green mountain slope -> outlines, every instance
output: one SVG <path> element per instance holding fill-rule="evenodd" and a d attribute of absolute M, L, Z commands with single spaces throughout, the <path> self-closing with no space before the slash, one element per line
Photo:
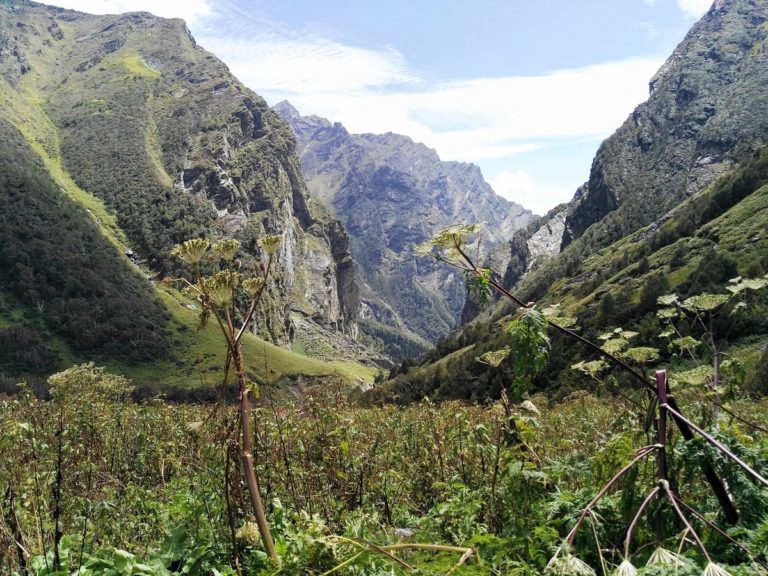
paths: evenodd
<path fill-rule="evenodd" d="M 659 218 L 684 200 L 696 194 L 768 141 L 768 93 L 765 89 L 768 72 L 768 54 L 764 47 L 768 31 L 768 4 L 747 0 L 721 0 L 694 26 L 650 82 L 649 99 L 636 108 L 614 134 L 603 142 L 594 159 L 587 182 L 579 189 L 571 202 L 557 208 L 512 242 L 513 260 L 506 274 L 507 285 L 514 285 L 525 274 L 554 257 L 554 267 L 565 268 Z"/>
<path fill-rule="evenodd" d="M 705 292 L 724 293 L 733 277 L 762 278 L 768 269 L 768 149 L 763 149 L 697 196 L 686 201 L 662 219 L 593 254 L 564 275 L 548 279 L 546 291 L 540 292 L 546 267 L 522 282 L 515 293 L 525 302 L 537 295 L 536 308 L 542 310 L 558 304 L 558 316 L 575 318 L 579 333 L 597 343 L 601 334 L 620 328 L 639 333 L 632 345 L 657 347 L 661 352 L 660 365 L 686 365 L 667 346 L 668 340 L 660 336 L 666 328 L 657 316 L 659 296 L 676 292 L 681 300 Z M 408 400 L 429 396 L 481 398 L 488 394 L 498 394 L 502 383 L 507 387 L 514 375 L 503 366 L 498 373 L 475 360 L 483 353 L 501 348 L 510 341 L 499 327 L 515 313 L 512 306 L 499 303 L 460 332 L 441 342 L 420 366 L 403 371 L 379 389 L 378 395 Z M 713 326 L 720 350 L 726 350 L 745 362 L 747 368 L 755 364 L 768 339 L 768 296 L 764 292 L 748 297 L 748 307 L 738 316 L 723 314 L 715 318 Z M 561 336 L 554 336 L 550 362 L 543 374 L 536 379 L 534 386 L 562 393 L 572 387 L 589 385 L 590 381 L 569 368 L 578 361 L 594 359 L 588 350 Z M 694 333 L 697 326 L 688 326 Z"/>
<path fill-rule="evenodd" d="M 758 151 L 768 142 L 768 122 L 765 81 L 768 76 L 768 55 L 763 48 L 768 32 L 768 3 L 745 0 L 718 0 L 693 28 L 650 82 L 650 95 L 599 148 L 586 183 L 576 193 L 572 201 L 558 207 L 514 235 L 509 244 L 510 257 L 503 284 L 527 302 L 537 302 L 539 308 L 558 303 L 561 314 L 576 317 L 587 337 L 595 338 L 609 328 L 635 328 L 641 340 L 659 345 L 656 334 L 663 331 L 654 319 L 655 297 L 673 289 L 686 296 L 709 290 L 723 291 L 731 276 L 765 274 L 764 228 L 768 216 L 761 207 L 764 158 Z M 426 363 L 448 357 L 401 380 L 394 388 L 411 390 L 405 396 L 435 393 L 460 396 L 480 396 L 500 389 L 495 376 L 474 362 L 474 357 L 503 345 L 496 322 L 510 311 L 499 304 L 491 312 L 439 344 Z M 555 339 L 550 368 L 537 385 L 566 388 L 579 379 L 563 369 L 581 357 L 573 344 Z M 727 330 L 727 338 L 748 337 L 763 338 L 765 327 L 757 316 Z M 731 176 L 710 188 L 719 178 L 733 172 Z M 766 313 L 759 305 L 751 314 Z M 718 240 L 724 228 L 730 233 Z"/>
<path fill-rule="evenodd" d="M 6 201 L 0 232 L 4 238 L 1 294 L 3 339 L 18 343 L 0 359 L 0 374 L 44 373 L 76 360 L 91 359 L 117 364 L 158 383 L 175 379 L 161 363 L 187 364 L 190 351 L 174 347 L 173 334 L 191 321 L 158 295 L 149 279 L 182 273 L 168 254 L 173 245 L 193 236 L 237 237 L 243 246 L 238 256 L 245 273 L 256 266 L 260 255 L 255 241 L 265 233 L 283 236 L 274 277 L 258 315 L 257 335 L 289 348 L 296 339 L 297 327 L 308 322 L 339 350 L 354 348 L 359 299 L 345 231 L 320 203 L 309 199 L 299 171 L 292 132 L 259 97 L 241 84 L 219 60 L 195 44 L 182 21 L 157 18 L 146 13 L 94 16 L 25 1 L 0 3 L 0 117 L 2 161 L 7 164 L 1 193 Z M 307 371 L 337 373 L 338 366 L 315 366 Z M 303 373 L 303 360 L 297 357 L 288 372 Z"/>

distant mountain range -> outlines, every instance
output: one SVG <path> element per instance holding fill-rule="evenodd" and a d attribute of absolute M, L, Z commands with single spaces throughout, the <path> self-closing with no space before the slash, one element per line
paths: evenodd
<path fill-rule="evenodd" d="M 483 223 L 486 254 L 509 239 L 515 231 L 529 223 L 534 218 L 530 211 L 495 194 L 477 166 L 467 163 L 441 161 L 435 151 L 400 134 L 351 134 L 339 123 L 315 116 L 303 116 L 285 100 L 273 108 L 290 124 L 296 136 L 301 168 L 311 196 L 320 200 L 342 221 L 349 235 L 351 250 L 359 268 L 362 303 L 361 333 L 375 345 L 397 359 L 414 355 L 458 325 L 465 300 L 464 278 L 451 268 L 414 255 L 413 247 L 429 239 L 440 229 L 453 223 Z M 507 261 L 503 259 L 496 264 L 502 273 Z"/>

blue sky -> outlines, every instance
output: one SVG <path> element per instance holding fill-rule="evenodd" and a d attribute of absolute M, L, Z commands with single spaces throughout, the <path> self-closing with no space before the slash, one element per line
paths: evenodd
<path fill-rule="evenodd" d="M 434 148 L 442 159 L 475 162 L 497 192 L 541 214 L 572 196 L 578 186 L 586 180 L 593 155 L 602 139 L 611 134 L 647 95 L 648 81 L 692 25 L 710 6 L 709 0 L 58 0 L 54 4 L 97 14 L 147 10 L 160 16 L 184 18 L 199 44 L 218 55 L 243 82 L 273 104 L 287 97 L 304 115 L 315 114 L 343 123 L 351 132 L 398 132 Z"/>

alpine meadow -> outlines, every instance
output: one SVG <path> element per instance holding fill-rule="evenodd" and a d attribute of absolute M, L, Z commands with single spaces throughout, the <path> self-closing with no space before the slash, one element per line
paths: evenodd
<path fill-rule="evenodd" d="M 418 140 L 459 135 L 477 112 L 486 143 L 460 142 L 482 159 L 508 149 L 529 160 L 552 143 L 500 144 L 490 100 L 452 118 L 445 100 L 419 115 L 427 96 L 393 44 L 378 51 L 330 43 L 313 52 L 311 42 L 351 23 L 361 6 L 228 0 L 185 3 L 191 29 L 231 11 L 231 30 L 214 43 L 223 60 L 197 43 L 185 20 L 144 13 L 92 14 L 25 0 L 0 0 L 0 572 L 13 576 L 274 576 L 278 575 L 735 576 L 768 574 L 768 0 L 715 0 L 650 79 L 647 96 L 601 144 L 571 199 L 540 215 L 499 192 L 503 177 L 487 179 L 487 165 L 452 159 Z M 346 103 L 371 97 L 370 118 L 397 121 L 396 107 L 405 104 L 412 134 L 357 132 L 355 116 L 324 118 L 334 94 Z M 246 46 L 266 46 L 281 34 L 279 13 L 306 9 L 295 55 L 285 43 L 254 58 Z M 344 72 L 313 92 L 308 79 L 291 83 L 289 65 L 328 71 L 312 59 L 328 57 Z M 522 14 L 542 7 L 483 2 L 476 9 L 497 20 L 513 5 Z M 487 80 L 443 82 L 429 94 L 459 94 Z M 459 14 L 467 5 L 425 3 L 411 10 Z M 695 3 L 637 0 L 646 12 Z M 249 31 L 248 45 L 237 45 L 239 31 L 257 20 L 267 28 Z M 371 79 L 378 73 L 403 92 L 388 94 Z M 521 90 L 576 72 L 514 83 Z M 294 86 L 299 102 L 274 98 Z M 135 0 L 104 4 L 131 9 Z M 361 70 L 356 58 L 376 56 Z"/>

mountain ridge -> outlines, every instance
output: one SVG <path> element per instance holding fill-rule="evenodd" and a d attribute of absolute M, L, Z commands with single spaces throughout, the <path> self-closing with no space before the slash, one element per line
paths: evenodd
<path fill-rule="evenodd" d="M 752 111 L 768 107 L 768 98 L 759 79 L 768 76 L 768 65 L 763 46 L 767 35 L 768 8 L 763 4 L 737 0 L 717 0 L 706 14 L 696 23 L 649 82 L 649 99 L 635 109 L 617 131 L 602 143 L 593 161 L 588 181 L 577 190 L 573 199 L 554 212 L 536 229 L 544 249 L 528 246 L 529 259 L 522 268 L 507 272 L 507 278 L 514 283 L 527 271 L 560 252 L 589 231 L 586 242 L 602 247 L 650 223 L 685 199 L 702 190 L 764 143 L 768 132 L 768 119 Z"/>
<path fill-rule="evenodd" d="M 343 221 L 351 239 L 351 247 L 363 281 L 363 319 L 409 333 L 418 342 L 434 341 L 458 324 L 465 304 L 464 279 L 453 270 L 413 255 L 412 247 L 426 241 L 440 228 L 456 223 L 485 223 L 485 236 L 490 247 L 502 244 L 514 231 L 533 217 L 529 211 L 496 195 L 484 179 L 479 168 L 471 163 L 441 161 L 436 151 L 405 136 L 390 132 L 383 134 L 350 134 L 342 124 L 316 116 L 303 116 L 289 102 L 275 104 L 275 110 L 289 122 L 297 137 L 299 158 L 311 195 L 322 200 Z M 392 349 L 399 360 L 407 355 Z"/>
<path fill-rule="evenodd" d="M 554 209 L 514 235 L 508 245 L 509 259 L 503 284 L 523 301 L 545 306 L 562 305 L 561 314 L 575 318 L 592 339 L 619 326 L 638 332 L 644 340 L 657 342 L 658 320 L 652 315 L 656 296 L 681 285 L 687 296 L 724 286 L 734 276 L 754 277 L 764 274 L 768 262 L 758 254 L 766 239 L 759 226 L 761 215 L 764 228 L 764 147 L 768 140 L 768 94 L 765 90 L 768 66 L 764 43 L 768 35 L 768 3 L 745 0 L 718 0 L 700 21 L 696 23 L 650 83 L 650 99 L 636 108 L 618 130 L 602 143 L 594 159 L 588 181 L 577 190 L 573 200 Z M 476 363 L 475 358 L 486 351 L 506 345 L 496 323 L 513 312 L 508 306 L 496 305 L 470 325 L 446 337 L 411 376 L 401 373 L 390 385 L 395 393 L 417 398 L 424 394 L 456 396 L 499 393 L 491 370 Z M 537 385 L 567 389 L 575 379 L 566 369 L 580 354 L 558 340 L 556 358 Z M 756 317 L 749 318 L 756 339 L 764 336 L 765 326 Z M 756 314 L 764 314 L 764 302 L 760 301 Z"/>
<path fill-rule="evenodd" d="M 258 314 L 256 335 L 284 346 L 291 346 L 296 336 L 295 323 L 312 322 L 330 339 L 356 336 L 359 296 L 345 231 L 320 203 L 308 198 L 295 154 L 295 140 L 289 127 L 272 112 L 263 99 L 242 85 L 217 58 L 197 45 L 182 20 L 157 18 L 147 13 L 97 16 L 25 1 L 0 5 L 0 119 L 10 139 L 15 131 L 25 142 L 40 163 L 68 202 L 78 205 L 119 253 L 115 258 L 121 270 L 137 272 L 136 264 L 124 255 L 129 249 L 135 261 L 144 262 L 137 280 L 151 289 L 150 279 L 181 273 L 177 263 L 168 255 L 173 245 L 194 236 L 220 237 L 235 236 L 241 241 L 240 260 L 244 274 L 255 271 L 260 254 L 255 241 L 264 234 L 281 234 L 282 240 L 274 277 Z M 0 276 L 0 289 L 11 304 L 3 324 L 37 333 L 42 340 L 57 339 L 62 361 L 91 354 L 95 349 L 74 346 L 55 316 L 34 313 L 34 302 L 22 294 L 13 273 L 23 252 L 8 248 L 6 273 Z M 168 312 L 160 305 L 151 324 L 171 338 Z M 28 242 L 45 236 L 45 230 L 30 225 Z M 167 339 L 153 348 L 161 359 L 171 347 Z M 45 273 L 42 262 L 29 263 L 33 278 Z M 37 207 L 26 206 L 26 216 L 36 222 Z M 95 357 L 115 361 L 111 355 Z M 150 303 L 157 295 L 144 297 Z"/>

